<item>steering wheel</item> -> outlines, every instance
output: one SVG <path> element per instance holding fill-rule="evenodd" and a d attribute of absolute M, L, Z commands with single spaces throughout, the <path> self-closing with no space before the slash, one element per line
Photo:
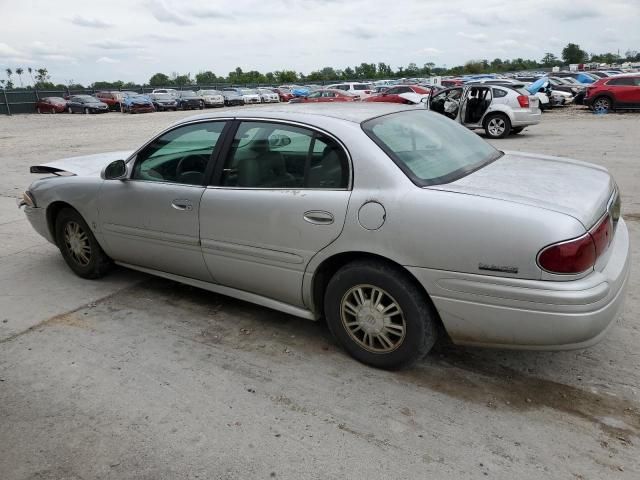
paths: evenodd
<path fill-rule="evenodd" d="M 192 154 L 184 157 L 179 161 L 176 170 L 176 180 L 179 180 L 182 175 L 187 172 L 191 172 L 204 173 L 206 168 L 208 157 L 204 155 L 200 154 Z"/>

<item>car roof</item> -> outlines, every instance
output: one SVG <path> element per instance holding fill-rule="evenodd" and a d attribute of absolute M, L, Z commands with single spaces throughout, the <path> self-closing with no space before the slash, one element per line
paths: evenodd
<path fill-rule="evenodd" d="M 342 106 L 335 103 L 325 104 L 305 104 L 301 103 L 270 106 L 248 107 L 244 108 L 240 111 L 234 111 L 231 116 L 228 111 L 222 111 L 207 113 L 186 118 L 174 124 L 175 125 L 196 120 L 201 120 L 233 117 L 239 119 L 248 118 L 281 119 L 304 122 L 310 120 L 314 117 L 328 117 L 356 123 L 360 123 L 369 119 L 388 114 L 403 111 L 414 110 L 418 107 L 391 103 L 364 102 L 366 103 L 351 102 Z"/>

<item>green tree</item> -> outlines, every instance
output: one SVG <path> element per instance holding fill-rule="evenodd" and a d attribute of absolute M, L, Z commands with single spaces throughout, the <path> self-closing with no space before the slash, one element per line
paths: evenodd
<path fill-rule="evenodd" d="M 553 53 L 549 52 L 546 52 L 541 61 L 542 64 L 549 67 L 554 65 L 558 63 L 558 59 Z"/>
<path fill-rule="evenodd" d="M 21 67 L 17 67 L 19 68 L 16 68 L 15 72 L 19 77 L 20 83 L 20 87 L 23 88 L 22 74 L 24 73 L 24 69 Z"/>
<path fill-rule="evenodd" d="M 218 77 L 213 72 L 209 71 L 202 71 L 195 75 L 196 84 L 201 85 L 209 85 L 214 84 L 218 82 Z"/>
<path fill-rule="evenodd" d="M 149 80 L 149 85 L 153 87 L 168 86 L 174 85 L 173 84 L 170 78 L 166 74 L 162 73 L 155 73 Z"/>
<path fill-rule="evenodd" d="M 477 74 L 482 72 L 483 70 L 483 65 L 482 61 L 475 60 L 471 60 L 466 62 L 463 68 L 463 72 L 470 74 Z"/>
<path fill-rule="evenodd" d="M 570 43 L 562 50 L 562 58 L 565 63 L 572 64 L 582 63 L 588 61 L 588 55 L 586 51 L 582 50 L 578 44 Z"/>

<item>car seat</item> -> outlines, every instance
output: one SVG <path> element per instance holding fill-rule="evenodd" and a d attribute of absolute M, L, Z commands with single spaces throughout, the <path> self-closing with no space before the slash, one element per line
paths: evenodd
<path fill-rule="evenodd" d="M 334 145 L 329 145 L 324 148 L 320 161 L 309 170 L 308 184 L 307 188 L 345 188 L 348 176 L 348 171 L 346 171 L 346 165 L 341 161 L 339 148 Z"/>
<path fill-rule="evenodd" d="M 265 139 L 252 141 L 250 149 L 255 155 L 250 158 L 241 159 L 238 165 L 238 186 L 241 187 L 284 188 L 296 186 L 294 177 L 287 172 L 285 162 L 280 152 L 274 152 L 270 150 L 269 140 Z"/>

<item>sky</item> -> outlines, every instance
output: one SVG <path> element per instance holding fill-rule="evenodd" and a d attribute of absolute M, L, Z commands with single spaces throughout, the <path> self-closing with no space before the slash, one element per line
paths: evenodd
<path fill-rule="evenodd" d="M 569 42 L 577 43 L 590 53 L 640 50 L 640 0 L 391 0 L 113 0 L 109 1 L 67 0 L 0 0 L 0 79 L 7 68 L 47 67 L 54 83 L 91 83 L 98 80 L 145 82 L 156 72 L 196 73 L 209 70 L 224 77 L 238 66 L 245 70 L 271 71 L 289 69 L 307 73 L 328 66 L 343 68 L 366 62 L 384 62 L 394 67 L 433 62 L 438 66 L 453 67 L 471 59 L 522 58 L 540 59 L 548 51 L 560 56 L 562 48 Z"/>

